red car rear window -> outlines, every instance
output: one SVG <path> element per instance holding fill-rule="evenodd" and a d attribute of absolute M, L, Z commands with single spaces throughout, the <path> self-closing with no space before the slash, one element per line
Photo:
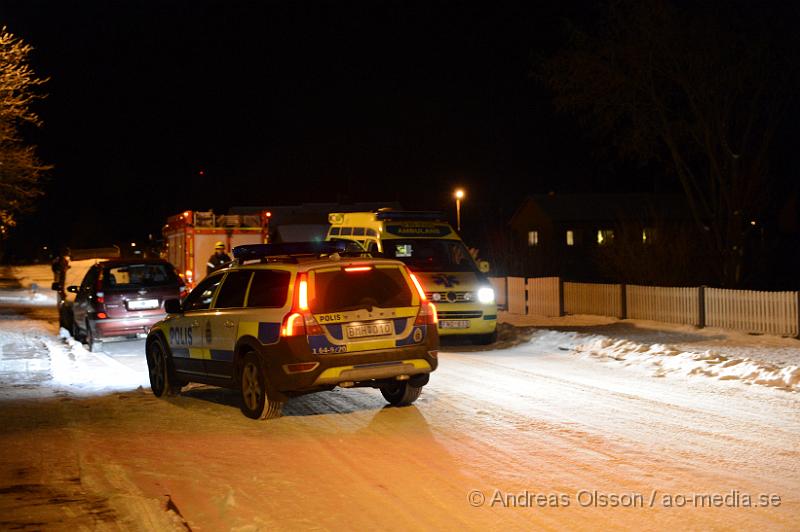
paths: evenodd
<path fill-rule="evenodd" d="M 102 276 L 104 289 L 109 291 L 118 290 L 129 290 L 147 287 L 164 286 L 178 286 L 180 281 L 172 266 L 168 264 L 152 263 L 144 263 L 140 264 L 129 264 L 105 267 Z"/>

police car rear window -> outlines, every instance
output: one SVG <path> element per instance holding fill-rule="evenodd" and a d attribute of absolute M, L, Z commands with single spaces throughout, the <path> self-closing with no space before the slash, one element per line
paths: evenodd
<path fill-rule="evenodd" d="M 277 270 L 256 270 L 250 286 L 247 302 L 247 307 L 283 307 L 286 301 L 290 278 L 290 272 Z"/>
<path fill-rule="evenodd" d="M 365 308 L 370 309 L 374 307 L 385 308 L 407 307 L 412 305 L 412 294 L 411 289 L 401 271 L 397 268 L 385 268 L 377 269 L 373 268 L 367 271 L 347 272 L 342 270 L 338 271 L 315 273 L 314 297 L 309 303 L 310 308 L 313 313 L 327 313 Z"/>

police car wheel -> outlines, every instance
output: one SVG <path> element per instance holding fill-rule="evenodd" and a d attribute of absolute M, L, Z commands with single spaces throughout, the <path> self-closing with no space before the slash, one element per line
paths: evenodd
<path fill-rule="evenodd" d="M 180 392 L 180 385 L 176 380 L 172 371 L 168 353 L 162 341 L 158 338 L 149 343 L 146 350 L 147 354 L 147 360 L 151 390 L 156 397 L 162 397 L 168 395 L 175 395 Z"/>
<path fill-rule="evenodd" d="M 282 402 L 272 400 L 268 397 L 266 380 L 261 361 L 257 355 L 251 352 L 246 355 L 243 362 L 239 378 L 241 393 L 241 410 L 244 415 L 253 419 L 267 419 L 279 417 L 283 406 Z"/>
<path fill-rule="evenodd" d="M 403 381 L 383 386 L 380 389 L 382 395 L 389 403 L 395 406 L 403 406 L 412 404 L 420 395 L 422 390 L 422 386 L 413 386 L 406 381 Z"/>

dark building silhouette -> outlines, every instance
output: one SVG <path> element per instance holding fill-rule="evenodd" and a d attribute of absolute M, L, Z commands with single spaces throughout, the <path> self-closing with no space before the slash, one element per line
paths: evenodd
<path fill-rule="evenodd" d="M 548 194 L 527 196 L 513 216 L 510 224 L 516 249 L 522 253 L 526 276 L 554 275 L 573 280 L 677 283 L 703 280 L 706 268 L 697 266 L 697 261 L 703 255 L 695 223 L 685 199 L 677 195 L 613 194 Z"/>

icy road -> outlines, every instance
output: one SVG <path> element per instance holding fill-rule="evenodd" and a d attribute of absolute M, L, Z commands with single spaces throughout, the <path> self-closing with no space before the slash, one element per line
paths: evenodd
<path fill-rule="evenodd" d="M 291 400 L 280 419 L 257 423 L 239 414 L 237 394 L 209 387 L 188 387 L 180 397 L 159 401 L 148 391 L 142 341 L 109 345 L 105 353 L 92 354 L 59 333 L 54 313 L 44 309 L 30 312 L 0 309 L 0 528 L 133 530 L 428 529 L 798 529 L 800 514 L 800 403 L 792 371 L 778 366 L 776 379 L 736 378 L 693 369 L 689 374 L 652 370 L 662 363 L 628 364 L 631 354 L 660 356 L 663 346 L 620 350 L 621 344 L 593 338 L 578 347 L 575 333 L 505 326 L 500 348 L 482 350 L 460 345 L 443 347 L 440 367 L 414 407 L 388 408 L 376 390 L 339 390 Z M 715 362 L 707 357 L 697 364 L 737 366 L 729 356 Z M 682 334 L 683 345 L 693 342 L 692 334 Z M 794 357 L 789 340 L 782 353 Z"/>

